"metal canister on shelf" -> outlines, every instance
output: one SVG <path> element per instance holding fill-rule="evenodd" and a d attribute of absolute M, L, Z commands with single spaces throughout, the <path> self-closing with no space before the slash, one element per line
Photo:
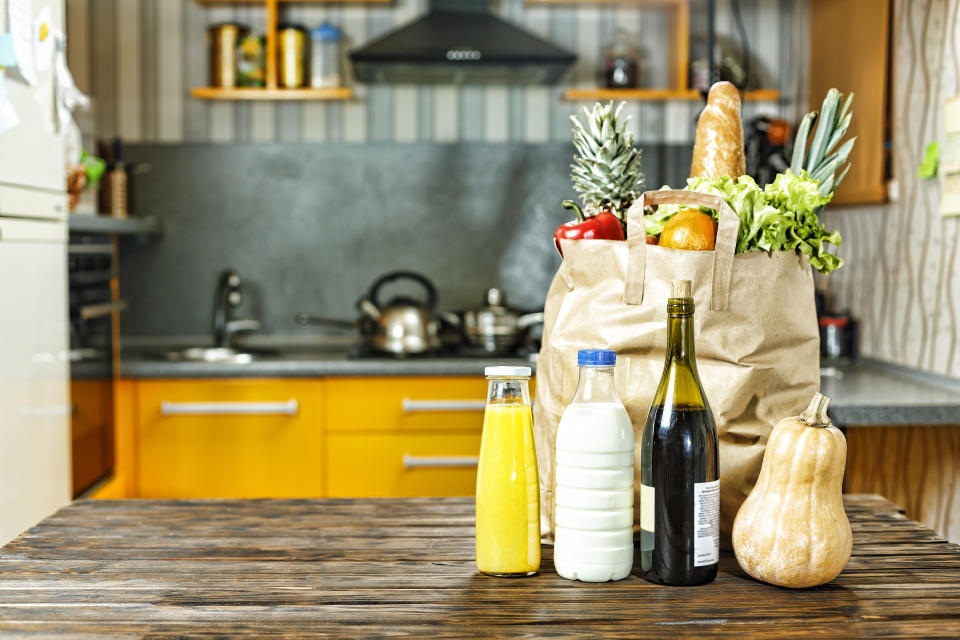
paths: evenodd
<path fill-rule="evenodd" d="M 250 32 L 247 26 L 236 23 L 217 23 L 207 28 L 207 40 L 209 71 L 209 85 L 217 87 L 232 88 L 237 86 L 237 48 L 239 40 Z"/>
<path fill-rule="evenodd" d="M 310 72 L 311 80 L 310 84 L 312 88 L 338 87 L 343 85 L 340 67 L 341 56 L 340 47 L 342 36 L 340 30 L 328 22 L 325 22 L 310 32 L 311 41 Z"/>
<path fill-rule="evenodd" d="M 277 83 L 280 88 L 298 88 L 306 86 L 307 74 L 307 31 L 302 25 L 294 24 L 278 25 L 278 53 L 279 59 L 277 75 Z"/>
<path fill-rule="evenodd" d="M 265 35 L 247 35 L 239 39 L 238 47 L 237 68 L 237 85 L 243 87 L 265 87 Z"/>

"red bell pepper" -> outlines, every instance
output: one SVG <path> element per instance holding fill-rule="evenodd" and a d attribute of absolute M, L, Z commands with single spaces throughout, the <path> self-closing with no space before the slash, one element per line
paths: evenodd
<path fill-rule="evenodd" d="M 578 219 L 559 226 L 554 233 L 556 246 L 562 257 L 561 239 L 572 239 L 576 240 L 591 239 L 625 240 L 624 230 L 619 218 L 609 211 L 602 211 L 592 217 L 586 217 L 574 201 L 566 200 L 561 205 L 566 209 L 573 209 Z"/>

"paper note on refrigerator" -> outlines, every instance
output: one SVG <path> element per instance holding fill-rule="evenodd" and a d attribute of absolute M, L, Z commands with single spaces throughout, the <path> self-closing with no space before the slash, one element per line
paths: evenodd
<path fill-rule="evenodd" d="M 941 178 L 940 212 L 942 216 L 951 216 L 960 215 L 960 97 L 955 97 L 946 101 L 944 112 L 944 122 L 945 136 L 943 142 L 940 146 L 939 171 Z"/>
<path fill-rule="evenodd" d="M 42 6 L 33 24 L 34 62 L 36 71 L 42 73 L 48 71 L 53 64 L 55 40 L 55 34 L 52 25 L 52 14 L 49 6 Z"/>
<path fill-rule="evenodd" d="M 12 103 L 7 94 L 5 82 L 5 70 L 0 67 L 0 134 L 15 127 L 20 123 L 20 119 Z"/>
<path fill-rule="evenodd" d="M 33 0 L 8 0 L 8 19 L 9 31 L 13 40 L 13 46 L 16 62 L 15 72 L 28 84 L 33 85 L 36 81 L 34 40 L 35 32 L 33 14 Z"/>

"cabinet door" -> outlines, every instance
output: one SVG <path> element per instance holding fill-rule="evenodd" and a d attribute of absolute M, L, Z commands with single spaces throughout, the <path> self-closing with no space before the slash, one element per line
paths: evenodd
<path fill-rule="evenodd" d="M 73 379 L 70 386 L 73 411 L 71 423 L 73 495 L 76 497 L 108 473 L 112 462 L 113 382 L 111 378 L 102 379 Z"/>
<path fill-rule="evenodd" d="M 0 219 L 0 546 L 68 502 L 70 497 L 70 467 L 69 398 L 67 360 L 66 258 L 63 224 Z"/>
<path fill-rule="evenodd" d="M 890 0 L 813 0 L 810 5 L 811 40 L 809 67 L 809 111 L 819 111 L 828 90 L 833 86 L 846 95 L 851 93 L 855 95 L 852 109 L 854 113 L 847 136 L 858 138 L 849 159 L 851 167 L 830 205 L 877 203 L 886 201 L 885 150 L 888 94 L 889 36 Z"/>
<path fill-rule="evenodd" d="M 345 378 L 328 380 L 329 401 L 327 415 L 328 439 L 328 486 L 331 496 L 348 497 L 435 496 L 474 495 L 476 480 L 476 461 L 479 451 L 487 384 L 484 377 L 462 377 Z"/>
<path fill-rule="evenodd" d="M 246 380 L 181 380 L 143 381 L 138 384 L 138 496 L 148 498 L 279 497 L 321 497 L 325 494 L 323 466 L 323 424 L 324 382 L 318 381 Z"/>
<path fill-rule="evenodd" d="M 474 495 L 476 484 L 476 465 L 480 447 L 481 431 L 479 426 L 469 433 L 361 434 L 332 434 L 328 440 L 329 495 L 336 497 L 383 497 L 394 496 L 417 497 Z"/>

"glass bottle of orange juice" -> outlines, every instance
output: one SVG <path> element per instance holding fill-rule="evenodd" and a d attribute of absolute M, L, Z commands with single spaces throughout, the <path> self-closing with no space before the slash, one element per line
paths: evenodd
<path fill-rule="evenodd" d="M 485 373 L 488 380 L 488 391 L 478 468 L 476 500 L 476 555 L 478 569 L 485 574 L 508 577 L 532 575 L 538 571 L 540 563 L 539 483 L 529 393 L 530 367 L 486 367 Z"/>

